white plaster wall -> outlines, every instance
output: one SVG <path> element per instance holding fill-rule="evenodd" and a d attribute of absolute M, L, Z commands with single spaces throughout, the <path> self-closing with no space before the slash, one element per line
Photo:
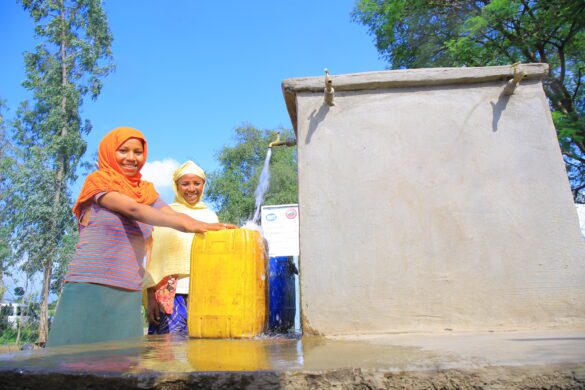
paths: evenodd
<path fill-rule="evenodd" d="M 301 92 L 297 94 L 302 313 L 304 329 L 327 335 L 405 331 L 425 331 L 475 329 L 506 329 L 585 326 L 585 249 L 547 102 L 540 81 L 525 81 L 510 98 L 502 97 L 503 82 L 336 93 L 335 107 L 325 106 L 322 93 Z"/>

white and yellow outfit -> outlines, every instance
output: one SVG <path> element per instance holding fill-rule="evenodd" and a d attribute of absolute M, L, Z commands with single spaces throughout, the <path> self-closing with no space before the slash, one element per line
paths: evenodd
<path fill-rule="evenodd" d="M 150 258 L 147 264 L 144 284 L 144 288 L 155 286 L 165 277 L 171 275 L 178 275 L 176 294 L 188 294 L 190 269 L 190 254 L 194 233 L 184 233 L 167 227 L 155 227 L 152 235 L 153 241 Z M 175 202 L 168 205 L 175 211 L 186 214 L 197 220 L 208 223 L 219 223 L 217 215 L 202 202 L 205 187 L 204 185 L 198 204 L 190 205 L 179 193 L 176 182 L 183 176 L 187 174 L 193 174 L 205 180 L 206 178 L 204 171 L 192 161 L 187 161 L 178 168 L 173 174 L 173 187 L 175 194 Z"/>

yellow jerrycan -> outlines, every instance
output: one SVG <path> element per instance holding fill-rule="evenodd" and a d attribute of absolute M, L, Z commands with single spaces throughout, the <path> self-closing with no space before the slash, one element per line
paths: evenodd
<path fill-rule="evenodd" d="M 257 231 L 240 228 L 230 230 L 214 231 L 196 235 L 192 245 L 188 310 L 188 332 L 190 337 L 201 338 L 236 338 L 253 337 L 263 332 L 266 324 L 267 303 L 266 294 L 266 257 L 263 239 Z"/>

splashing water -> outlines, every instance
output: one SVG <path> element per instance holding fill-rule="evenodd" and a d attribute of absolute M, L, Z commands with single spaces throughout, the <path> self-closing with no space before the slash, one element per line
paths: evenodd
<path fill-rule="evenodd" d="M 248 220 L 250 221 L 246 221 L 241 227 L 246 229 L 258 231 L 263 240 L 264 236 L 264 235 L 262 227 L 258 224 L 253 222 L 254 221 Z"/>
<path fill-rule="evenodd" d="M 272 150 L 269 146 L 259 181 L 259 183 L 255 191 L 255 211 L 253 217 L 244 223 L 242 227 L 248 229 L 255 230 L 260 233 L 261 246 L 264 247 L 266 258 L 268 258 L 268 244 L 265 239 L 263 230 L 259 223 L 260 207 L 264 201 L 265 195 L 269 187 L 270 175 L 269 165 L 272 152 Z"/>
<path fill-rule="evenodd" d="M 255 211 L 253 217 L 250 222 L 257 224 L 259 221 L 260 211 L 260 207 L 264 201 L 265 195 L 269 187 L 270 177 L 270 171 L 269 166 L 272 150 L 269 146 L 263 168 L 260 177 L 259 183 L 255 191 Z"/>

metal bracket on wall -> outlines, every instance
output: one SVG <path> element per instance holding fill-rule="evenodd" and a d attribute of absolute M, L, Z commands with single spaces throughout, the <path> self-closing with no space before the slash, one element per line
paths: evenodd
<path fill-rule="evenodd" d="M 327 105 L 331 106 L 335 105 L 334 100 L 334 90 L 332 82 L 332 79 L 327 68 L 324 69 L 325 75 L 325 81 L 324 96 L 324 100 Z"/>
<path fill-rule="evenodd" d="M 514 74 L 512 79 L 508 81 L 504 89 L 503 93 L 508 96 L 513 94 L 518 85 L 521 80 L 525 78 L 527 74 L 524 70 L 520 71 L 517 66 L 519 64 L 517 64 L 512 65 L 512 66 L 514 70 Z"/>

